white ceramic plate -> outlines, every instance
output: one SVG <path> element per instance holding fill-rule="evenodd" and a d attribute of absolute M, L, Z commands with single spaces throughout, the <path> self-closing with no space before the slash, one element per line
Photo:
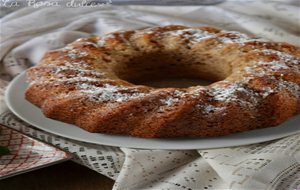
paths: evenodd
<path fill-rule="evenodd" d="M 7 88 L 5 100 L 12 112 L 25 121 L 34 126 L 45 131 L 61 136 L 72 139 L 96 144 L 122 147 L 126 147 L 146 149 L 167 149 L 171 150 L 178 149 L 202 149 L 226 147 L 243 145 L 257 143 L 276 139 L 288 136 L 300 132 L 300 116 L 296 116 L 279 126 L 275 127 L 255 130 L 217 138 L 185 138 L 163 139 L 148 139 L 125 136 L 90 133 L 72 125 L 47 118 L 42 114 L 41 110 L 24 99 L 24 92 L 27 86 L 25 79 L 25 73 L 22 73 L 13 80 Z"/>

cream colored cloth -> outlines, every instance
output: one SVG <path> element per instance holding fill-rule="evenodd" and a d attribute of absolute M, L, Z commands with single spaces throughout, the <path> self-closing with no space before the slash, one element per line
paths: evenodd
<path fill-rule="evenodd" d="M 276 189 L 280 190 L 297 189 L 300 183 L 300 134 L 269 142 L 240 147 L 203 150 L 176 151 L 156 150 L 143 150 L 96 145 L 63 138 L 44 132 L 26 124 L 18 119 L 6 108 L 3 98 L 3 92 L 9 80 L 32 65 L 36 64 L 47 50 L 58 48 L 62 47 L 78 38 L 95 34 L 99 35 L 121 29 L 131 29 L 146 26 L 173 24 L 181 24 L 193 26 L 206 25 L 212 25 L 231 30 L 236 30 L 265 37 L 277 41 L 286 41 L 296 45 L 300 45 L 300 21 L 299 8 L 296 1 L 226 1 L 228 2 L 214 6 L 159 7 L 155 6 L 122 6 L 116 7 L 110 6 L 94 8 L 73 8 L 51 7 L 37 9 L 32 7 L 28 7 L 17 11 L 1 19 L 0 50 L 0 78 L 0 122 L 18 130 L 74 153 L 74 160 L 94 170 L 115 180 L 114 190 L 135 189 L 181 189 L 186 190 L 193 189 L 248 189 L 255 190 L 266 189 L 271 190 Z"/>

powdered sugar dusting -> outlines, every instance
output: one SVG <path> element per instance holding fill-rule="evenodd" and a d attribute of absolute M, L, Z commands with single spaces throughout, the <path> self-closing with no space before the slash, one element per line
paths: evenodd
<path fill-rule="evenodd" d="M 286 89 L 290 92 L 291 92 L 293 96 L 299 98 L 300 96 L 300 89 L 299 85 L 295 83 L 290 81 L 286 81 L 282 79 L 280 79 L 279 82 L 279 84 L 277 88 L 278 91 L 286 90 Z"/>
<path fill-rule="evenodd" d="M 285 64 L 278 61 L 272 61 L 268 62 L 264 61 L 258 61 L 257 64 L 261 65 L 268 66 L 268 69 L 271 69 L 273 71 L 277 71 L 283 69 L 289 69 L 289 67 L 285 65 Z"/>
<path fill-rule="evenodd" d="M 82 76 L 78 76 L 69 78 L 61 75 L 62 76 L 50 77 L 43 77 L 36 80 L 31 81 L 30 84 L 30 85 L 37 84 L 49 83 L 64 84 L 70 84 L 90 82 L 98 82 L 99 80 L 99 79 L 91 77 Z"/>
<path fill-rule="evenodd" d="M 67 56 L 71 58 L 71 59 L 75 59 L 85 57 L 89 54 L 88 53 L 84 51 L 80 51 L 71 46 L 68 46 L 63 49 L 66 53 L 67 51 Z"/>
<path fill-rule="evenodd" d="M 128 99 L 139 98 L 144 97 L 146 94 L 140 92 L 136 92 L 130 93 L 130 90 L 130 89 L 124 87 L 114 86 L 116 85 L 105 84 L 101 87 L 89 84 L 83 83 L 85 84 L 78 84 L 77 86 L 78 92 L 86 94 L 89 98 L 90 100 L 94 101 L 107 102 L 105 101 L 118 102 L 122 102 L 130 100 Z M 122 90 L 125 91 L 123 90 L 129 91 L 129 92 L 121 92 Z"/>
<path fill-rule="evenodd" d="M 223 30 L 221 36 L 217 36 L 216 38 L 220 41 L 225 44 L 236 43 L 241 45 L 247 42 L 258 41 L 266 41 L 265 39 L 249 37 L 248 35 L 235 31 L 227 31 Z"/>
<path fill-rule="evenodd" d="M 181 38 L 186 41 L 187 45 L 192 45 L 198 43 L 202 41 L 210 38 L 214 38 L 218 40 L 224 44 L 234 43 L 242 45 L 247 42 L 258 41 L 268 41 L 264 39 L 250 37 L 247 35 L 239 32 L 233 31 L 228 31 L 224 30 L 218 33 L 214 33 L 204 30 L 197 28 L 190 28 L 180 29 L 169 31 L 168 31 L 161 33 L 155 32 L 151 27 L 150 29 L 146 29 L 142 30 L 136 32 L 136 37 L 140 38 L 144 36 L 145 34 L 149 34 L 159 36 L 176 36 Z M 131 44 L 127 38 L 126 39 L 124 35 L 126 31 L 118 31 L 120 32 L 112 33 L 108 34 L 102 37 L 98 40 L 97 45 L 99 47 L 104 47 L 109 39 L 118 39 L 129 45 Z M 222 47 L 221 43 L 218 47 Z"/>
<path fill-rule="evenodd" d="M 159 108 L 157 112 L 160 113 L 162 113 L 166 111 L 166 109 L 164 108 L 169 107 L 170 107 L 174 105 L 175 103 L 179 101 L 179 99 L 177 98 L 171 97 L 173 96 L 169 96 L 167 97 L 160 100 L 160 101 L 162 104 Z"/>
<path fill-rule="evenodd" d="M 61 67 L 66 67 L 75 69 L 82 70 L 82 68 L 87 69 L 91 70 L 90 69 L 90 67 L 83 61 L 78 61 L 80 62 L 74 61 L 70 62 L 66 61 L 63 62 L 64 66 L 59 66 L 52 64 L 48 64 L 48 66 Z"/>
<path fill-rule="evenodd" d="M 284 52 L 279 51 L 271 49 L 264 49 L 260 50 L 254 50 L 256 51 L 264 53 L 266 55 L 270 55 L 275 54 L 278 58 L 278 60 L 285 63 L 289 63 L 296 64 L 296 65 L 300 64 L 300 58 L 297 58 L 297 57 Z"/>
<path fill-rule="evenodd" d="M 98 47 L 104 47 L 109 39 L 118 39 L 125 43 L 125 44 L 130 45 L 130 42 L 129 41 L 124 35 L 126 31 L 118 31 L 120 32 L 112 33 L 108 34 L 100 38 L 97 43 Z"/>
<path fill-rule="evenodd" d="M 174 98 L 170 96 L 171 97 L 169 97 L 165 100 L 161 100 L 161 102 L 167 106 L 172 106 L 176 100 L 177 102 L 178 100 L 179 99 L 174 99 Z"/>
<path fill-rule="evenodd" d="M 52 70 L 52 75 L 40 78 L 38 78 L 30 82 L 30 85 L 36 84 L 49 83 L 70 83 L 91 82 L 95 82 L 99 81 L 99 78 L 103 78 L 104 74 L 99 72 L 88 69 L 88 67 L 84 68 L 76 67 L 76 65 L 84 66 L 79 62 L 70 63 L 65 61 L 65 65 L 61 65 L 49 64 L 45 66 L 44 67 L 53 69 Z M 69 71 L 74 71 L 73 75 L 72 73 L 65 74 Z"/>
<path fill-rule="evenodd" d="M 242 45 L 247 42 L 258 41 L 267 41 L 264 39 L 250 37 L 247 35 L 239 32 L 233 31 L 228 31 L 224 30 L 219 33 L 211 33 L 207 31 L 199 29 L 194 29 L 191 28 L 187 29 L 182 29 L 171 31 L 165 32 L 164 34 L 166 35 L 177 36 L 181 37 L 189 43 L 187 44 L 194 44 L 210 38 L 214 38 L 218 40 L 222 43 L 217 47 L 222 48 L 224 44 L 236 43 L 237 44 Z"/>
<path fill-rule="evenodd" d="M 165 35 L 178 36 L 179 36 L 190 42 L 188 43 L 196 43 L 200 42 L 205 39 L 212 36 L 214 34 L 203 30 L 197 29 L 181 29 L 183 30 L 179 30 L 169 31 L 164 33 Z"/>
<path fill-rule="evenodd" d="M 243 91 L 244 89 L 240 87 L 236 84 L 237 85 L 232 85 L 225 87 L 213 87 L 211 91 L 210 90 L 209 95 L 213 97 L 214 100 L 221 101 L 228 101 L 228 100 L 233 98 L 237 98 L 235 94 L 236 92 L 240 90 Z"/>
<path fill-rule="evenodd" d="M 271 87 L 267 87 L 263 88 L 261 94 L 263 98 L 265 98 L 269 96 L 271 94 L 276 93 L 287 90 L 295 97 L 298 98 L 300 97 L 300 89 L 299 85 L 295 83 L 290 81 L 286 81 L 282 79 L 276 79 L 273 77 L 274 80 L 277 80 L 277 82 L 276 87 L 272 88 Z"/>
<path fill-rule="evenodd" d="M 257 98 L 259 94 L 249 89 L 245 88 L 243 83 L 234 83 L 229 85 L 223 86 L 219 86 L 217 85 L 212 87 L 212 89 L 207 93 L 214 99 L 212 100 L 220 101 L 225 103 L 230 102 L 236 102 L 240 104 L 241 106 L 246 107 L 251 107 L 257 104 Z M 241 97 L 242 94 L 245 97 Z"/>
<path fill-rule="evenodd" d="M 223 34 L 227 34 L 227 36 L 219 36 L 218 39 L 219 40 L 223 43 L 225 44 L 232 43 L 242 43 L 250 40 L 254 40 L 250 38 L 248 38 L 250 37 L 245 34 L 239 33 L 240 32 L 230 31 L 223 31 Z"/>
<path fill-rule="evenodd" d="M 243 69 L 247 74 L 251 74 L 256 76 L 260 76 L 260 77 L 272 74 L 275 72 L 285 71 L 289 71 L 293 68 L 293 72 L 297 72 L 300 73 L 300 72 L 298 68 L 300 63 L 298 58 L 295 57 L 286 53 L 281 52 L 274 50 L 266 49 L 262 49 L 264 50 L 253 50 L 256 52 L 263 53 L 266 55 L 276 55 L 277 57 L 278 58 L 269 61 L 263 60 L 258 60 L 252 61 L 252 65 L 250 66 L 244 67 Z M 264 59 L 264 57 L 261 58 Z"/>
<path fill-rule="evenodd" d="M 177 90 L 176 90 L 172 93 L 173 94 L 161 99 L 160 102 L 163 104 L 159 107 L 158 112 L 162 113 L 163 112 L 168 108 L 171 107 L 180 102 L 180 100 L 184 99 L 184 96 L 188 94 L 187 93 L 183 91 Z"/>
<path fill-rule="evenodd" d="M 245 66 L 244 71 L 249 74 L 252 74 L 252 76 L 245 76 L 243 81 L 246 85 L 249 81 L 249 80 L 254 79 L 256 76 L 261 77 L 267 78 L 272 81 L 272 87 L 266 87 L 262 88 L 260 94 L 262 98 L 265 98 L 274 93 L 276 93 L 287 90 L 294 96 L 298 98 L 299 96 L 300 98 L 300 87 L 297 83 L 290 81 L 285 80 L 282 78 L 276 78 L 272 73 L 272 72 L 281 70 L 282 69 L 290 69 L 290 68 L 280 63 L 279 65 L 277 61 L 273 61 L 269 62 L 260 62 L 259 64 L 268 66 L 266 67 L 259 67 L 255 66 L 251 67 L 246 67 Z M 285 74 L 280 74 L 281 77 L 285 76 L 283 75 Z"/>
<path fill-rule="evenodd" d="M 72 63 L 66 62 L 65 65 L 60 65 L 48 64 L 47 67 L 54 68 L 55 68 L 55 74 L 60 74 L 64 75 L 65 74 L 61 74 L 65 71 L 75 71 L 77 76 L 81 77 L 85 75 L 92 75 L 96 77 L 103 77 L 104 75 L 105 74 L 89 69 L 87 65 L 86 68 L 82 67 L 84 68 L 76 67 L 77 64 L 80 64 L 78 65 L 83 66 L 83 64 L 78 63 Z M 68 76 L 71 77 L 73 76 Z"/>
<path fill-rule="evenodd" d="M 262 89 L 262 93 L 261 94 L 263 98 L 265 98 L 271 94 L 275 92 L 274 89 L 273 89 L 269 87 L 266 87 Z"/>

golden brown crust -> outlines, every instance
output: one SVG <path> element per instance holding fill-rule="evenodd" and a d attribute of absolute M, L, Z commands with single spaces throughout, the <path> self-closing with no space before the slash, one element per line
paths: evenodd
<path fill-rule="evenodd" d="M 211 27 L 190 27 L 174 25 L 127 31 L 120 31 L 108 34 L 104 36 L 80 39 L 62 49 L 48 52 L 38 65 L 28 70 L 27 75 L 30 84 L 26 92 L 26 99 L 42 109 L 46 116 L 58 120 L 74 124 L 90 132 L 130 135 L 140 137 L 152 138 L 169 137 L 196 137 L 219 136 L 260 128 L 275 126 L 300 112 L 300 48 L 286 43 L 280 43 L 254 38 L 238 32 L 226 31 Z M 133 84 L 132 81 L 140 81 L 163 77 L 164 74 L 170 77 L 191 77 L 211 80 L 216 82 L 208 86 L 197 86 L 186 88 L 154 88 L 146 86 Z"/>

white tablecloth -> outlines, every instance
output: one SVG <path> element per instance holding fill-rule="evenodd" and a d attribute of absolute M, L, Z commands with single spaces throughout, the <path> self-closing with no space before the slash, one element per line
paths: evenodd
<path fill-rule="evenodd" d="M 265 37 L 277 41 L 286 41 L 296 45 L 300 45 L 300 17 L 298 1 L 228 1 L 216 6 L 192 6 L 170 7 L 148 6 L 107 6 L 92 8 L 81 8 L 47 7 L 41 8 L 27 7 L 14 12 L 1 19 L 0 44 L 0 122 L 25 133 L 74 153 L 75 161 L 115 180 L 114 189 L 185 189 L 254 189 L 275 189 L 282 190 L 299 188 L 300 180 L 300 134 L 274 141 L 240 147 L 203 150 L 176 151 L 156 150 L 143 150 L 96 145 L 67 139 L 44 132 L 26 124 L 14 116 L 7 108 L 3 99 L 3 94 L 8 81 L 27 68 L 37 63 L 47 50 L 58 48 L 62 47 L 78 38 L 94 34 L 101 35 L 119 29 L 129 29 L 156 25 L 179 24 L 194 26 L 205 25 L 213 25 L 229 30 L 236 30 Z"/>

